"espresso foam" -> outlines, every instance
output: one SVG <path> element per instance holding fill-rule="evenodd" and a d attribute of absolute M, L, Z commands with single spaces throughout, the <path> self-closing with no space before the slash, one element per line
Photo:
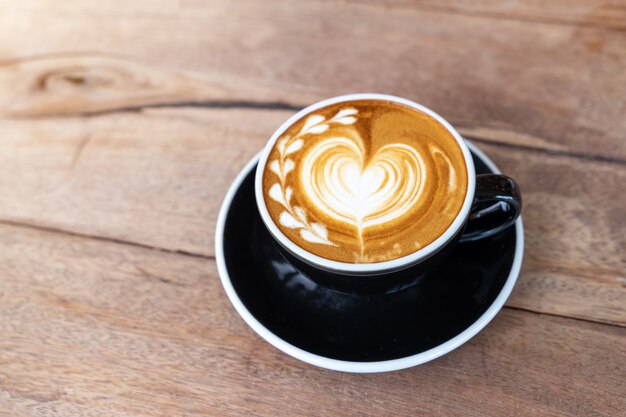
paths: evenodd
<path fill-rule="evenodd" d="M 382 262 L 407 255 L 427 245 L 443 234 L 461 210 L 467 189 L 467 172 L 462 151 L 451 133 L 433 118 L 410 107 L 382 100 L 359 100 L 331 105 L 317 110 L 301 118 L 287 129 L 275 143 L 269 155 L 263 174 L 263 194 L 270 216 L 279 229 L 295 244 L 312 253 L 331 260 L 353 263 Z"/>

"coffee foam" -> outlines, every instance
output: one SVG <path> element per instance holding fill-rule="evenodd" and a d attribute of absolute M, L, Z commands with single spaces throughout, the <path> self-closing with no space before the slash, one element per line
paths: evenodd
<path fill-rule="evenodd" d="M 366 263 L 386 261 L 410 254 L 429 244 L 446 231 L 461 209 L 467 189 L 467 172 L 462 151 L 451 133 L 433 118 L 410 107 L 382 100 L 360 100 L 334 104 L 314 111 L 294 123 L 279 137 L 271 151 L 263 175 L 263 194 L 270 216 L 279 229 L 293 242 L 307 251 L 328 259 L 352 263 Z"/>

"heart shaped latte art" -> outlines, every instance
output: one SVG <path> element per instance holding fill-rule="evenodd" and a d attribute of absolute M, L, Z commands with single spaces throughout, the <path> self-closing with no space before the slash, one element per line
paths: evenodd
<path fill-rule="evenodd" d="M 366 152 L 359 138 L 338 137 L 326 138 L 313 146 L 302 159 L 301 179 L 304 192 L 320 212 L 338 221 L 354 226 L 361 234 L 364 229 L 400 218 L 416 205 L 421 196 L 426 179 L 426 169 L 422 157 L 416 149 L 403 143 L 395 143 L 384 145 L 366 160 Z"/>

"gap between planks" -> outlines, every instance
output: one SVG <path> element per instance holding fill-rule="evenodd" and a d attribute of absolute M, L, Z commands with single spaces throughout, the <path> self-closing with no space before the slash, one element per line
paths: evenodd
<path fill-rule="evenodd" d="M 215 256 L 209 255 L 205 255 L 187 251 L 179 250 L 174 250 L 148 245 L 142 243 L 115 238 L 84 233 L 63 229 L 53 227 L 34 224 L 10 220 L 0 219 L 0 225 L 10 226 L 57 234 L 106 242 L 129 246 L 172 254 L 206 259 L 211 260 L 215 260 Z"/>
<path fill-rule="evenodd" d="M 553 156 L 559 156 L 575 158 L 597 162 L 601 162 L 621 165 L 626 166 L 626 160 L 619 158 L 614 158 L 601 155 L 576 152 L 561 150 L 549 149 L 532 146 L 509 143 L 490 139 L 485 139 L 466 134 L 461 134 L 464 138 L 471 141 L 506 148 L 541 153 Z"/>
<path fill-rule="evenodd" d="M 225 109 L 246 109 L 276 111 L 298 111 L 307 106 L 299 105 L 284 101 L 223 100 L 202 100 L 198 101 L 188 100 L 176 101 L 114 108 L 89 112 L 53 113 L 42 116 L 12 117 L 4 119 L 23 120 L 41 120 L 53 118 L 95 117 L 120 113 L 139 113 L 151 109 L 184 108 Z M 476 142 L 514 149 L 542 153 L 554 156 L 561 156 L 626 166 L 626 160 L 607 156 L 562 150 L 546 149 L 540 147 L 516 144 L 490 139 L 484 139 L 477 136 L 465 134 L 465 138 Z M 457 125 L 460 130 L 469 126 Z"/>
<path fill-rule="evenodd" d="M 204 255 L 187 251 L 171 250 L 130 241 L 114 238 L 88 234 L 51 227 L 9 220 L 0 219 L 0 225 L 3 225 L 40 231 L 47 233 L 57 234 L 123 245 L 135 247 L 148 250 L 152 250 L 182 256 L 186 256 L 214 261 L 216 258 L 212 255 Z M 504 308 L 540 315 L 544 315 L 583 322 L 622 328 L 626 327 L 618 323 L 595 320 L 573 316 L 537 311 L 531 309 L 515 306 L 504 305 Z"/>

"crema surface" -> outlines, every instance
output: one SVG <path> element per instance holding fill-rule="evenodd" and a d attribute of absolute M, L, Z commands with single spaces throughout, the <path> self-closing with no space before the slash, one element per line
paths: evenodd
<path fill-rule="evenodd" d="M 352 263 L 369 263 L 387 261 L 407 255 L 426 246 L 444 233 L 461 210 L 467 190 L 467 171 L 462 151 L 451 133 L 432 117 L 410 107 L 382 100 L 360 100 L 334 104 L 309 113 L 290 126 L 274 144 L 263 173 L 263 196 L 270 215 L 277 227 L 295 244 L 312 253 L 331 260 Z"/>

